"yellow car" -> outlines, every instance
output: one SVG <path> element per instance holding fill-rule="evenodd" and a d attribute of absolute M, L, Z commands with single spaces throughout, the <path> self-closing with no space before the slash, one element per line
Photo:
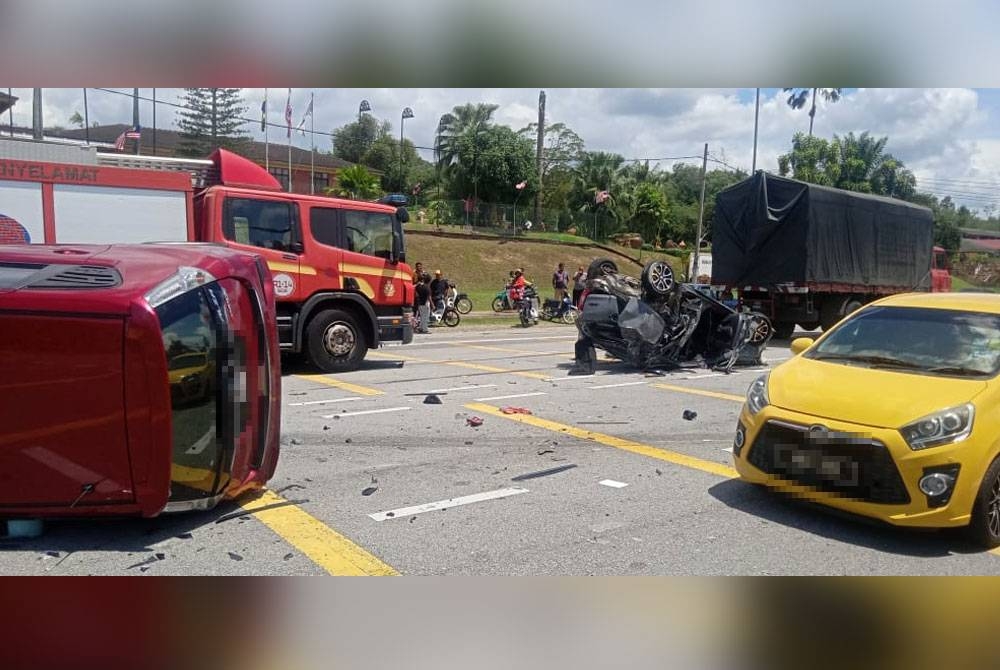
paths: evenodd
<path fill-rule="evenodd" d="M 974 540 L 990 548 L 1000 546 L 1000 327 L 1000 295 L 965 293 L 900 294 L 874 302 L 851 314 L 816 341 L 803 337 L 792 342 L 793 357 L 751 383 L 740 417 L 733 449 L 736 470 L 744 480 L 777 488 L 834 508 L 903 526 L 930 527 L 967 526 Z"/>
<path fill-rule="evenodd" d="M 205 352 L 193 352 L 176 355 L 168 360 L 168 376 L 172 397 L 175 402 L 183 402 L 204 399 L 211 389 L 211 374 L 214 368 Z"/>

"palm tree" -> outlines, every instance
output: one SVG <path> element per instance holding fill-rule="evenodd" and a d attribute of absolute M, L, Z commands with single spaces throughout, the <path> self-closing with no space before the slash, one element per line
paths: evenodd
<path fill-rule="evenodd" d="M 823 97 L 827 102 L 836 102 L 840 99 L 842 88 L 783 88 L 783 92 L 791 92 L 786 103 L 793 109 L 800 109 L 804 107 L 811 91 L 811 105 L 809 113 L 810 120 L 809 131 L 810 138 L 813 132 L 813 125 L 816 108 L 816 101 L 817 93 Z"/>
<path fill-rule="evenodd" d="M 500 107 L 496 104 L 476 103 L 468 103 L 453 108 L 452 112 L 445 114 L 440 118 L 436 134 L 435 145 L 435 159 L 440 170 L 449 171 L 457 165 L 461 140 L 473 137 L 480 131 L 491 124 L 493 113 Z"/>
<path fill-rule="evenodd" d="M 582 210 L 595 207 L 595 196 L 602 191 L 608 191 L 609 195 L 608 202 L 609 208 L 614 202 L 616 197 L 621 195 L 616 187 L 619 183 L 624 159 L 621 155 L 603 152 L 585 152 L 575 170 L 574 198 Z"/>

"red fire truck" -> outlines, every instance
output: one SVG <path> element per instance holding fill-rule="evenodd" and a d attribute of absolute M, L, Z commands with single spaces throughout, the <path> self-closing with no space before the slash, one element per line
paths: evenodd
<path fill-rule="evenodd" d="M 155 516 L 161 512 L 209 508 L 224 497 L 263 486 L 274 473 L 279 451 L 281 383 L 271 281 L 262 257 L 207 244 L 91 245 L 21 245 L 0 246 L 0 422 L 0 518 L 117 515 Z"/>
<path fill-rule="evenodd" d="M 29 242 L 91 244 L 178 241 L 212 242 L 263 255 L 273 276 L 281 351 L 304 354 L 313 365 L 328 373 L 357 369 L 368 351 L 386 341 L 411 342 L 413 291 L 410 268 L 406 265 L 402 225 L 407 219 L 406 209 L 375 203 L 283 192 L 278 181 L 257 164 L 220 148 L 207 161 L 99 153 L 90 148 L 0 139 L 0 222 L 8 232 L 15 226 Z"/>

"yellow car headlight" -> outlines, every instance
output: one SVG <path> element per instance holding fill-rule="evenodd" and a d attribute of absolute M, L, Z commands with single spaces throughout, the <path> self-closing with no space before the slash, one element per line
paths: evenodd
<path fill-rule="evenodd" d="M 946 409 L 924 417 L 905 426 L 900 429 L 901 434 L 912 450 L 918 450 L 958 442 L 967 438 L 972 430 L 975 410 L 971 402 L 957 407 Z"/>
<path fill-rule="evenodd" d="M 763 373 L 748 387 L 746 405 L 751 415 L 755 415 L 768 405 L 769 401 L 767 393 L 767 386 L 769 373 Z"/>

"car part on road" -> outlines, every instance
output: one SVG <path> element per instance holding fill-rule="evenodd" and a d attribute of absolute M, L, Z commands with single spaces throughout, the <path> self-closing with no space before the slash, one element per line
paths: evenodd
<path fill-rule="evenodd" d="M 697 418 L 697 412 L 690 410 L 685 409 L 683 412 L 682 417 L 685 420 L 691 421 Z"/>
<path fill-rule="evenodd" d="M 560 473 L 578 467 L 574 464 L 566 464 L 568 465 L 558 466 L 553 468 L 526 474 L 516 476 L 511 478 L 511 481 L 520 481 L 542 477 Z"/>
<path fill-rule="evenodd" d="M 469 417 L 466 421 L 467 425 L 474 427 L 478 427 L 483 425 L 483 418 L 476 416 L 472 416 L 474 417 Z"/>
<path fill-rule="evenodd" d="M 529 409 L 520 407 L 507 406 L 501 408 L 501 412 L 505 414 L 524 414 L 531 415 L 532 413 Z"/>
<path fill-rule="evenodd" d="M 423 402 L 425 404 L 443 404 L 439 396 L 435 394 L 428 394 L 425 398 Z"/>
<path fill-rule="evenodd" d="M 641 280 L 610 271 L 614 263 L 605 259 L 597 259 L 591 266 L 581 312 L 577 322 L 581 337 L 577 349 L 578 368 L 581 360 L 580 350 L 594 345 L 614 357 L 641 369 L 704 367 L 727 372 L 735 365 L 760 365 L 762 352 L 774 334 L 774 327 L 762 313 L 733 309 L 712 296 L 709 289 L 691 284 L 676 283 L 669 265 L 661 261 L 651 261 L 643 270 Z M 583 370 L 572 374 L 587 374 Z"/>

